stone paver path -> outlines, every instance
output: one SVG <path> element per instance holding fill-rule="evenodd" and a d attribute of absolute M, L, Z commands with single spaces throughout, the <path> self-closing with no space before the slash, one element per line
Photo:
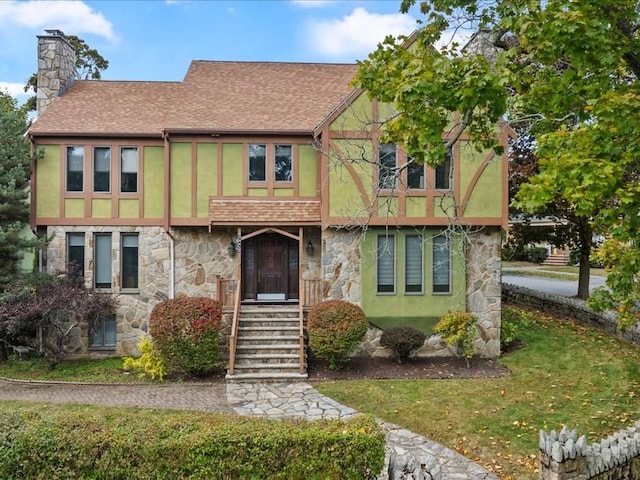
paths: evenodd
<path fill-rule="evenodd" d="M 242 415 L 267 416 L 273 418 L 346 419 L 359 413 L 321 394 L 307 383 L 280 384 L 276 383 L 228 383 L 141 385 L 104 385 L 34 382 L 21 382 L 0 380 L 0 400 L 19 400 L 58 403 L 74 403 L 113 406 L 132 406 L 150 408 L 165 408 L 211 412 L 236 413 Z M 380 421 L 381 426 L 385 432 L 387 444 L 386 464 L 390 462 L 391 454 L 402 456 L 410 453 L 422 464 L 427 465 L 431 475 L 427 480 L 499 480 L 498 477 L 453 451 L 426 438 L 392 424 Z M 379 476 L 379 480 L 388 480 L 388 476 L 384 473 Z"/>

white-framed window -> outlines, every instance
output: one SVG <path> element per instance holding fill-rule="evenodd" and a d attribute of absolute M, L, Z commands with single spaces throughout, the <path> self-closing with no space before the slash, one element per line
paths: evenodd
<path fill-rule="evenodd" d="M 387 143 L 378 145 L 378 187 L 381 189 L 397 189 L 397 160 L 396 145 L 392 143 Z"/>
<path fill-rule="evenodd" d="M 377 255 L 377 294 L 391 294 L 395 293 L 395 235 L 378 235 L 376 251 Z"/>
<path fill-rule="evenodd" d="M 66 150 L 66 192 L 83 192 L 84 174 L 84 146 L 69 146 Z"/>
<path fill-rule="evenodd" d="M 423 280 L 424 276 L 423 269 L 423 243 L 421 235 L 405 235 L 405 293 L 423 293 Z"/>
<path fill-rule="evenodd" d="M 85 271 L 85 233 L 67 233 L 67 273 L 73 276 L 84 277 Z"/>
<path fill-rule="evenodd" d="M 105 315 L 93 320 L 90 325 L 89 344 L 90 348 L 115 348 L 117 337 L 117 328 L 115 315 Z"/>
<path fill-rule="evenodd" d="M 93 175 L 93 191 L 107 193 L 111 190 L 111 147 L 94 147 L 93 152 L 93 164 L 94 168 Z"/>
<path fill-rule="evenodd" d="M 276 182 L 291 182 L 293 177 L 293 150 L 291 145 L 277 145 L 275 147 L 274 178 Z"/>
<path fill-rule="evenodd" d="M 266 144 L 248 144 L 248 158 L 249 182 L 262 182 L 266 181 Z"/>
<path fill-rule="evenodd" d="M 444 161 L 437 166 L 435 170 L 435 189 L 440 190 L 451 190 L 452 165 L 452 153 L 450 149 L 447 149 Z"/>
<path fill-rule="evenodd" d="M 449 236 L 442 233 L 434 236 L 432 244 L 433 246 L 432 252 L 433 264 L 433 293 L 443 293 L 441 294 L 451 293 L 451 240 Z"/>
<path fill-rule="evenodd" d="M 138 289 L 138 234 L 121 234 L 121 284 L 123 289 Z"/>
<path fill-rule="evenodd" d="M 95 288 L 111 288 L 112 284 L 112 235 L 109 233 L 98 233 L 94 235 L 94 284 Z"/>
<path fill-rule="evenodd" d="M 139 166 L 138 159 L 138 147 L 120 147 L 120 193 L 138 193 L 138 170 Z"/>

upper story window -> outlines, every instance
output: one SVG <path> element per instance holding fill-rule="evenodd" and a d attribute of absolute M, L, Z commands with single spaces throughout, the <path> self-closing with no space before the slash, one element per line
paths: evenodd
<path fill-rule="evenodd" d="M 93 162 L 94 166 L 93 179 L 93 188 L 94 192 L 110 192 L 111 168 L 111 149 L 108 147 L 94 147 L 93 154 Z"/>
<path fill-rule="evenodd" d="M 121 147 L 120 154 L 120 160 L 121 180 L 120 191 L 123 193 L 136 193 L 138 190 L 138 147 Z"/>
<path fill-rule="evenodd" d="M 254 182 L 261 182 L 266 181 L 266 145 L 262 144 L 249 144 L 248 148 L 249 164 L 249 181 Z"/>
<path fill-rule="evenodd" d="M 442 190 L 451 190 L 452 163 L 452 153 L 450 149 L 447 149 L 445 160 L 436 167 L 435 172 L 435 189 Z"/>
<path fill-rule="evenodd" d="M 275 152 L 274 175 L 276 182 L 292 182 L 292 145 L 275 145 Z"/>
<path fill-rule="evenodd" d="M 378 187 L 381 189 L 394 189 L 397 187 L 396 160 L 397 157 L 395 144 L 391 143 L 387 143 L 385 144 L 380 144 L 378 148 Z"/>
<path fill-rule="evenodd" d="M 414 159 L 408 156 L 407 163 L 408 164 L 407 171 L 407 187 L 410 189 L 425 189 L 425 165 L 416 163 Z"/>
<path fill-rule="evenodd" d="M 84 174 L 84 146 L 72 146 L 67 148 L 66 157 L 66 192 L 83 192 Z"/>

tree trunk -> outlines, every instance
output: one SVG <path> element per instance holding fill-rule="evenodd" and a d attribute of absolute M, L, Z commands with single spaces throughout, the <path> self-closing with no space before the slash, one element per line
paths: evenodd
<path fill-rule="evenodd" d="M 6 347 L 7 346 L 3 343 L 5 342 L 0 341 L 0 363 L 7 362 L 8 360 L 8 355 Z"/>
<path fill-rule="evenodd" d="M 590 259 L 592 240 L 592 231 L 589 219 L 584 217 L 578 217 L 578 227 L 580 259 L 578 288 L 577 297 L 584 300 L 588 299 L 590 295 L 589 287 L 590 279 Z"/>

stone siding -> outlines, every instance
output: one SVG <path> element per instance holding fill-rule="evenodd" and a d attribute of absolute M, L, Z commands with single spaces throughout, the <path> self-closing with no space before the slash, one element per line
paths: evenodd
<path fill-rule="evenodd" d="M 361 305 L 360 265 L 361 251 L 361 230 L 328 229 L 322 232 L 322 253 L 321 266 L 323 285 L 323 300 L 342 300 Z"/>
<path fill-rule="evenodd" d="M 171 237 L 159 227 L 49 227 L 47 234 L 51 239 L 47 249 L 47 271 L 53 275 L 65 271 L 66 247 L 66 233 L 85 232 L 85 281 L 87 288 L 92 288 L 93 277 L 94 233 L 112 233 L 112 292 L 116 300 L 117 342 L 115 350 L 89 349 L 88 325 L 81 325 L 71 342 L 70 351 L 71 356 L 94 356 L 108 353 L 116 355 L 138 355 L 137 344 L 148 331 L 148 320 L 153 307 L 170 296 L 171 254 Z M 227 247 L 231 236 L 226 232 L 211 233 L 204 229 L 180 229 L 171 231 L 175 247 L 175 298 L 184 295 L 217 298 L 217 277 L 230 278 L 235 276 L 236 261 L 229 257 Z M 120 287 L 120 233 L 139 233 L 139 289 L 135 291 L 122 291 Z"/>
<path fill-rule="evenodd" d="M 53 30 L 50 35 L 38 36 L 38 65 L 37 88 L 37 111 L 38 115 L 42 114 L 49 104 L 69 87 L 75 78 L 75 69 L 76 55 L 74 50 L 60 31 Z"/>

